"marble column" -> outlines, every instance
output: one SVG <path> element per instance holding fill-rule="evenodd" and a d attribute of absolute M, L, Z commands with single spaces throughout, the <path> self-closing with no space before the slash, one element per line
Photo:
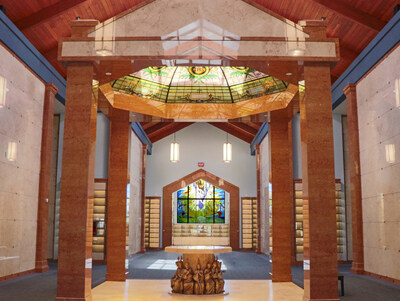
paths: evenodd
<path fill-rule="evenodd" d="M 40 177 L 39 180 L 38 207 L 37 236 L 36 247 L 35 272 L 39 273 L 48 271 L 49 267 L 47 261 L 48 225 L 49 212 L 50 184 L 51 165 L 52 149 L 53 123 L 54 115 L 54 101 L 58 88 L 54 85 L 48 82 L 45 86 L 45 90 L 43 112 L 42 130 L 41 151 Z"/>
<path fill-rule="evenodd" d="M 107 266 L 106 281 L 125 281 L 127 274 L 126 262 L 127 258 L 127 240 L 126 205 L 127 193 L 129 157 L 129 142 L 131 129 L 129 119 L 129 111 L 114 109 L 110 117 L 110 131 L 109 154 L 108 187 L 107 220 L 107 228 L 106 232 L 107 238 L 106 258 Z"/>
<path fill-rule="evenodd" d="M 363 234 L 362 202 L 360 164 L 359 135 L 358 124 L 357 98 L 356 91 L 356 85 L 350 84 L 343 89 L 346 96 L 347 106 L 348 133 L 349 157 L 351 203 L 352 235 L 353 259 L 351 271 L 356 274 L 364 274 Z"/>
<path fill-rule="evenodd" d="M 293 189 L 292 154 L 291 123 L 288 117 L 285 110 L 271 112 L 271 120 L 269 125 L 271 141 L 271 160 L 272 204 L 272 282 L 292 282 L 291 265 L 292 239 L 291 233 L 294 226 L 292 222 L 293 200 Z"/>
<path fill-rule="evenodd" d="M 67 68 L 67 83 L 63 148 L 60 207 L 58 268 L 57 287 L 57 295 L 56 300 L 91 300 L 92 247 L 93 213 L 95 152 L 96 139 L 97 103 L 92 96 L 92 86 L 93 64 L 86 62 L 70 62 Z"/>
<path fill-rule="evenodd" d="M 260 229 L 261 222 L 260 218 L 261 214 L 260 215 L 261 208 L 260 203 L 261 205 L 261 178 L 260 155 L 261 157 L 260 150 L 260 145 L 258 144 L 255 146 L 256 150 L 256 167 L 257 187 L 257 244 L 256 253 L 261 254 L 261 245 L 260 241 L 261 235 L 260 237 L 261 231 L 261 227 Z"/>
<path fill-rule="evenodd" d="M 332 112 L 330 71 L 330 65 L 321 63 L 306 63 L 304 67 L 304 74 L 306 86 L 305 95 L 300 104 L 302 168 L 303 188 L 303 216 L 304 252 L 304 300 L 338 300 L 337 255 L 336 220 L 335 181 Z"/>
<path fill-rule="evenodd" d="M 147 148 L 147 144 L 143 144 L 142 149 L 142 168 L 141 179 L 142 183 L 141 188 L 141 216 L 140 245 L 140 253 L 144 253 L 145 251 L 145 242 L 144 238 L 145 234 L 145 224 L 144 220 L 145 220 L 144 214 L 145 208 L 145 197 L 146 199 L 145 192 L 146 172 L 146 162 Z"/>

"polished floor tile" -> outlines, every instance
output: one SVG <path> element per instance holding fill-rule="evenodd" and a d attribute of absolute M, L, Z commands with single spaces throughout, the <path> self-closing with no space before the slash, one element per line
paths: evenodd
<path fill-rule="evenodd" d="M 120 301 L 135 300 L 148 301 L 177 300 L 205 300 L 209 301 L 230 300 L 238 300 L 242 301 L 246 300 L 257 301 L 303 301 L 303 290 L 292 283 L 273 283 L 269 280 L 226 280 L 225 290 L 230 294 L 223 296 L 198 296 L 170 295 L 170 280 L 128 280 L 125 282 L 106 282 L 98 286 L 92 290 L 92 301 Z"/>

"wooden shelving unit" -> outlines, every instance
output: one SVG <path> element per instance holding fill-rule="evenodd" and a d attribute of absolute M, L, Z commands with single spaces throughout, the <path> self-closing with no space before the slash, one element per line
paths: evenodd
<path fill-rule="evenodd" d="M 105 239 L 106 235 L 106 222 L 107 188 L 107 179 L 95 179 L 94 192 L 93 220 L 93 230 L 92 253 L 92 257 L 94 261 L 105 261 L 105 247 L 106 243 Z"/>
<path fill-rule="evenodd" d="M 144 225 L 145 233 L 144 239 L 145 243 L 145 249 L 154 248 L 160 248 L 160 197 L 146 197 L 145 202 L 145 211 L 144 215 L 145 221 Z"/>
<path fill-rule="evenodd" d="M 345 210 L 345 204 L 342 198 L 342 189 L 340 179 L 335 179 L 336 197 L 336 215 L 337 237 L 337 246 L 338 260 L 346 261 L 346 233 Z M 296 257 L 296 261 L 303 261 L 303 198 L 302 179 L 295 179 L 294 181 L 295 213 L 295 239 Z"/>
<path fill-rule="evenodd" d="M 257 198 L 242 198 L 241 206 L 242 206 L 241 210 L 242 214 L 242 249 L 257 249 L 258 243 L 258 237 L 257 214 Z"/>

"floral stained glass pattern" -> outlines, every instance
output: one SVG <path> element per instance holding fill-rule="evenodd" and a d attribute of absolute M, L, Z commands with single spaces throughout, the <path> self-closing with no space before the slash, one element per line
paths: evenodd
<path fill-rule="evenodd" d="M 248 67 L 221 67 L 193 66 L 191 67 L 148 67 L 137 72 L 121 78 L 111 83 L 114 90 L 121 93 L 129 94 L 166 103 L 233 103 L 285 91 L 287 86 L 285 82 Z"/>
<path fill-rule="evenodd" d="M 225 223 L 225 193 L 222 189 L 218 188 L 203 180 L 199 180 L 182 189 L 177 192 L 177 223 Z"/>

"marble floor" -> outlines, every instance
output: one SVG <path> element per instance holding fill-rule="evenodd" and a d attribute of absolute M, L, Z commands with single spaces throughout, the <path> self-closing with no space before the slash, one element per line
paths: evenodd
<path fill-rule="evenodd" d="M 205 300 L 209 301 L 226 300 L 238 300 L 242 301 L 246 300 L 257 301 L 303 301 L 303 290 L 292 283 L 273 283 L 269 280 L 226 280 L 225 289 L 230 294 L 223 296 L 196 296 L 174 295 L 167 294 L 170 290 L 170 280 L 151 280 L 137 279 L 135 280 L 128 280 L 125 282 L 106 282 L 96 287 L 92 291 L 92 301 L 122 301 L 135 300 L 148 301 L 177 300 Z"/>

